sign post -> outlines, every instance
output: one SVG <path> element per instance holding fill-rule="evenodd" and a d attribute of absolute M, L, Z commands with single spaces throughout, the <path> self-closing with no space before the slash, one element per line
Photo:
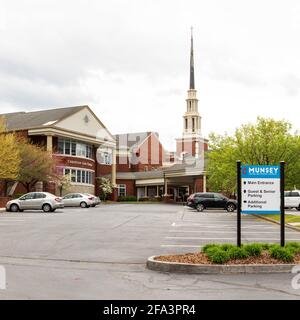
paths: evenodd
<path fill-rule="evenodd" d="M 238 192 L 237 221 L 237 245 L 241 246 L 241 214 L 281 214 L 281 242 L 280 240 L 281 246 L 285 246 L 285 234 L 284 189 L 284 162 L 280 162 L 280 166 L 272 165 L 241 165 L 241 161 L 237 161 L 237 188 Z"/>
<path fill-rule="evenodd" d="M 285 245 L 285 201 L 284 197 L 285 179 L 285 163 L 286 162 L 282 161 L 280 163 L 280 186 L 281 196 L 280 211 L 281 217 L 280 221 L 281 233 L 281 246 L 284 247 Z"/>
<path fill-rule="evenodd" d="M 237 246 L 240 247 L 241 247 L 241 161 L 237 161 L 237 198 L 238 202 L 237 209 Z"/>

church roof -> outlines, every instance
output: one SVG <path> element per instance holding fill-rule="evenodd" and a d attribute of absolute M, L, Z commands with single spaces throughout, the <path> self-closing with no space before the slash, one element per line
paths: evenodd
<path fill-rule="evenodd" d="M 87 107 L 88 106 L 79 106 L 60 108 L 45 110 L 29 112 L 19 112 L 3 114 L 0 114 L 0 117 L 4 117 L 7 127 L 8 131 L 12 131 L 25 130 L 39 127 L 44 126 L 50 126 L 63 119 Z"/>

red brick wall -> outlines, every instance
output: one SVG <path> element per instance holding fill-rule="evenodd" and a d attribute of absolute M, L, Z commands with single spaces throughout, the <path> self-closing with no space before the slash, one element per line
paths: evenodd
<path fill-rule="evenodd" d="M 195 179 L 194 184 L 194 192 L 203 192 L 203 177 Z"/>
<path fill-rule="evenodd" d="M 117 156 L 117 171 L 122 172 L 136 172 L 145 171 L 145 169 L 150 171 L 154 168 L 158 168 L 162 167 L 164 153 L 162 145 L 157 137 L 153 132 L 139 147 L 138 149 L 134 150 L 136 157 L 135 162 L 129 165 L 129 158 L 125 159 Z"/>
<path fill-rule="evenodd" d="M 126 195 L 129 196 L 134 195 L 134 196 L 136 195 L 136 191 L 135 182 L 134 180 L 117 180 L 117 184 L 125 184 L 126 186 Z"/>
<path fill-rule="evenodd" d="M 11 199 L 10 197 L 0 197 L 0 208 L 5 208 L 6 205 L 8 201 L 12 200 Z"/>

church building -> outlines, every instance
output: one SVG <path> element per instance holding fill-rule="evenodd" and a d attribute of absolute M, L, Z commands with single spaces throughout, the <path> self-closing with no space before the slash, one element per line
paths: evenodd
<path fill-rule="evenodd" d="M 187 92 L 186 107 L 183 117 L 183 129 L 182 136 L 176 139 L 176 151 L 172 152 L 165 149 L 159 139 L 159 134 L 155 132 L 144 132 L 113 135 L 95 114 L 89 106 L 80 106 L 29 112 L 19 112 L 0 115 L 6 120 L 8 131 L 26 137 L 30 142 L 41 146 L 51 154 L 56 159 L 57 169 L 63 175 L 70 177 L 70 185 L 67 190 L 63 190 L 63 194 L 71 192 L 100 194 L 99 182 L 102 177 L 110 178 L 115 187 L 111 200 L 125 199 L 129 196 L 133 196 L 140 200 L 154 199 L 168 201 L 184 201 L 189 193 L 206 191 L 206 174 L 204 166 L 204 155 L 208 148 L 208 141 L 201 136 L 201 117 L 198 110 L 197 92 L 195 88 L 195 79 L 193 37 L 191 34 L 191 43 L 189 77 L 189 88 Z M 9 196 L 26 192 L 20 183 L 11 181 L 4 186 L 0 181 L 0 194 L 6 189 Z M 58 186 L 51 182 L 45 183 L 39 182 L 32 191 L 48 191 L 60 196 L 61 191 Z"/>

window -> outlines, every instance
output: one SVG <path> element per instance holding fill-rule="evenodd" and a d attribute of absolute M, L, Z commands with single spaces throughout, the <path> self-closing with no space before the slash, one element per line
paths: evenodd
<path fill-rule="evenodd" d="M 74 142 L 72 142 L 72 148 L 71 152 L 72 156 L 76 156 L 77 155 L 76 148 L 76 143 Z"/>
<path fill-rule="evenodd" d="M 86 157 L 89 158 L 93 158 L 93 150 L 91 146 L 87 145 L 86 146 Z"/>
<path fill-rule="evenodd" d="M 290 195 L 292 197 L 299 197 L 299 193 L 298 192 L 292 191 Z"/>
<path fill-rule="evenodd" d="M 46 198 L 46 194 L 40 193 L 35 193 L 34 195 L 34 199 L 42 199 Z"/>
<path fill-rule="evenodd" d="M 195 118 L 192 118 L 192 130 L 194 133 L 195 129 Z"/>
<path fill-rule="evenodd" d="M 126 195 L 126 185 L 124 184 L 119 184 L 118 187 L 118 196 L 121 197 L 125 197 Z"/>
<path fill-rule="evenodd" d="M 188 129 L 188 121 L 189 120 L 185 119 L 185 129 Z"/>
<path fill-rule="evenodd" d="M 70 147 L 71 145 L 69 141 L 66 141 L 65 144 L 65 153 L 66 155 L 70 155 Z"/>
<path fill-rule="evenodd" d="M 60 138 L 58 140 L 58 145 L 57 150 L 58 154 L 69 155 L 93 159 L 93 147 L 84 143 L 78 142 L 71 140 Z"/>
<path fill-rule="evenodd" d="M 72 170 L 71 173 L 71 182 L 76 182 L 76 170 Z"/>
<path fill-rule="evenodd" d="M 77 183 L 81 183 L 82 180 L 80 179 L 82 179 L 81 170 L 77 170 Z"/>
<path fill-rule="evenodd" d="M 71 182 L 73 183 L 77 183 L 94 185 L 94 176 L 93 172 L 84 170 L 78 170 L 65 168 L 64 170 L 64 174 L 67 175 L 71 175 L 70 178 Z"/>
<path fill-rule="evenodd" d="M 99 159 L 101 164 L 107 165 L 111 165 L 113 160 L 112 154 L 112 150 L 107 148 L 101 148 L 103 149 L 98 149 L 98 155 L 100 155 L 100 159 Z"/>
<path fill-rule="evenodd" d="M 30 193 L 28 194 L 27 194 L 20 198 L 20 200 L 30 200 L 34 198 L 34 193 Z"/>
<path fill-rule="evenodd" d="M 60 154 L 64 154 L 64 141 L 59 139 L 58 142 L 58 153 Z"/>

